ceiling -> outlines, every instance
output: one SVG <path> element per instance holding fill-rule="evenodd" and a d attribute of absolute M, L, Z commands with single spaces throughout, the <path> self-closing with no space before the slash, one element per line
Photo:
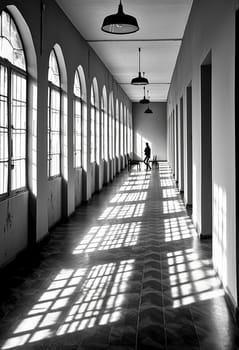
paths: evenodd
<path fill-rule="evenodd" d="M 142 99 L 144 94 L 142 86 L 134 86 L 130 84 L 132 78 L 138 76 L 138 48 L 141 47 L 141 73 L 145 72 L 145 76 L 149 81 L 149 85 L 146 86 L 146 92 L 148 89 L 151 102 L 166 101 L 169 88 L 172 76 L 185 28 L 191 8 L 193 0 L 122 0 L 124 12 L 137 18 L 140 30 L 136 33 L 124 35 L 117 35 L 105 33 L 100 29 L 105 17 L 118 11 L 119 0 L 55 0 L 74 25 L 105 64 L 116 80 L 122 87 L 132 102 L 137 102 Z"/>

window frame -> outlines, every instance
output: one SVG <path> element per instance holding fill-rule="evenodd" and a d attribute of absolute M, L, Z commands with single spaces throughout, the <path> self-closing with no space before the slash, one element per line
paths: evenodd
<path fill-rule="evenodd" d="M 59 86 L 56 85 L 50 81 L 49 80 L 49 74 L 48 77 L 48 87 L 47 85 L 48 91 L 48 115 L 47 136 L 48 140 L 47 159 L 47 172 L 48 180 L 63 176 L 62 175 L 62 121 L 62 99 L 61 78 L 60 69 L 59 64 L 56 53 L 54 48 L 50 51 L 49 60 L 50 62 L 50 56 L 53 51 L 55 57 L 59 74 Z M 53 155 L 51 152 L 51 134 L 52 136 L 51 127 L 50 129 L 52 122 L 50 111 L 52 109 L 51 105 L 52 91 L 58 92 L 59 94 L 59 129 L 58 133 L 59 141 L 59 153 L 57 153 L 59 156 L 59 173 L 51 175 L 51 160 L 52 160 L 51 156 Z M 49 65 L 48 67 L 48 75 L 49 73 Z"/>
<path fill-rule="evenodd" d="M 83 114 L 84 104 L 85 102 L 82 97 L 82 84 L 80 76 L 78 69 L 77 69 L 75 74 L 78 76 L 78 79 L 80 87 L 80 96 L 76 95 L 73 89 L 73 117 L 74 115 L 73 122 L 73 152 L 74 160 L 73 158 L 74 164 L 73 162 L 74 169 L 81 169 L 83 166 Z M 80 117 L 78 116 L 80 120 L 80 133 L 76 132 L 76 102 L 80 103 Z M 80 138 L 80 150 L 76 149 L 76 139 L 78 135 Z M 79 154 L 80 161 L 79 164 L 76 164 L 76 158 Z M 75 86 L 75 80 L 74 82 L 74 88 Z"/>
<path fill-rule="evenodd" d="M 90 161 L 91 163 L 95 163 L 96 161 L 96 119 L 97 113 L 96 100 L 94 84 L 92 83 L 91 87 L 90 106 Z"/>
<path fill-rule="evenodd" d="M 108 135 L 109 129 L 109 117 L 106 104 L 105 106 L 104 104 L 104 160 L 107 161 L 109 160 L 109 139 Z M 107 102 L 106 103 L 107 105 Z"/>
<path fill-rule="evenodd" d="M 2 163 L 6 163 L 7 169 L 7 186 L 6 192 L 0 193 L 0 200 L 12 197 L 20 193 L 28 190 L 29 186 L 29 175 L 28 171 L 29 157 L 28 145 L 29 141 L 29 115 L 28 106 L 29 76 L 27 68 L 28 66 L 27 58 L 21 34 L 17 25 L 13 17 L 10 12 L 6 9 L 5 9 L 0 12 L 0 17 L 4 11 L 8 15 L 15 26 L 21 44 L 24 57 L 24 62 L 25 70 L 10 62 L 7 58 L 0 56 L 0 66 L 6 69 L 7 81 L 7 96 L 2 96 L 6 98 L 7 118 L 7 161 L 3 161 Z M 24 157 L 20 159 L 24 161 L 24 170 L 25 174 L 24 185 L 16 188 L 12 189 L 13 181 L 13 176 L 12 172 L 14 163 L 16 160 L 13 156 L 13 134 L 12 129 L 13 117 L 13 113 L 12 109 L 13 105 L 13 78 L 14 74 L 19 77 L 25 81 L 25 101 L 18 100 L 20 102 L 24 102 L 25 108 L 25 128 L 20 130 L 24 130 L 25 143 L 24 147 L 25 151 Z"/>
<path fill-rule="evenodd" d="M 100 112 L 100 138 L 101 146 L 100 144 L 101 152 L 101 160 L 104 160 L 104 146 L 105 148 L 104 141 L 104 99 L 102 95 L 101 99 Z"/>

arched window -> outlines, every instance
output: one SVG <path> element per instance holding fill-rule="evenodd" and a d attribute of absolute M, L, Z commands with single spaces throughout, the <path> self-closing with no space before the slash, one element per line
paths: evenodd
<path fill-rule="evenodd" d="M 114 99 L 112 95 L 112 100 L 111 109 L 112 109 L 111 113 L 112 121 L 112 158 L 115 158 L 115 120 L 114 105 Z"/>
<path fill-rule="evenodd" d="M 130 154 L 130 117 L 128 107 L 127 110 L 127 153 Z"/>
<path fill-rule="evenodd" d="M 114 113 L 113 100 L 114 102 L 113 96 L 113 92 L 111 92 L 109 98 L 109 155 L 110 159 L 113 159 L 114 155 Z"/>
<path fill-rule="evenodd" d="M 119 103 L 117 98 L 116 103 L 116 155 L 118 158 L 120 154 L 119 153 Z"/>
<path fill-rule="evenodd" d="M 91 87 L 91 147 L 90 158 L 91 162 L 93 162 L 97 161 L 98 164 L 99 162 L 99 146 L 100 134 L 99 113 L 99 101 L 98 90 L 98 86 L 96 78 L 94 78 Z"/>
<path fill-rule="evenodd" d="M 94 87 L 92 84 L 91 91 L 91 139 L 90 158 L 91 162 L 94 162 L 96 160 L 95 143 L 95 130 L 96 112 L 96 101 Z"/>
<path fill-rule="evenodd" d="M 74 150 L 73 148 L 74 156 L 74 168 L 83 167 L 86 171 L 87 167 L 87 99 L 86 86 L 85 75 L 82 66 L 78 66 L 75 74 L 74 87 L 73 114 L 74 112 L 73 129 L 73 139 L 74 145 L 73 143 Z"/>
<path fill-rule="evenodd" d="M 124 155 L 126 155 L 127 151 L 127 110 L 125 105 L 124 107 Z"/>
<path fill-rule="evenodd" d="M 103 90 L 101 106 L 101 116 L 103 121 L 102 142 L 102 158 L 103 156 L 105 160 L 108 160 L 108 123 L 107 104 L 107 94 L 106 89 L 104 86 Z"/>
<path fill-rule="evenodd" d="M 133 137 L 132 122 L 132 114 L 130 111 L 129 116 L 129 135 L 130 133 L 129 140 L 129 153 L 132 154 L 133 150 Z"/>
<path fill-rule="evenodd" d="M 107 102 L 106 101 L 106 90 L 104 85 L 101 98 L 101 157 L 102 159 L 105 158 L 105 133 L 104 122 L 105 124 L 104 115 L 105 115 Z"/>
<path fill-rule="evenodd" d="M 61 120 L 61 92 L 60 85 L 61 87 L 59 67 L 57 60 L 56 54 L 54 48 L 50 54 L 49 62 L 48 75 L 48 176 L 51 177 L 55 176 L 59 176 L 61 171 L 61 144 L 60 140 Z"/>
<path fill-rule="evenodd" d="M 123 115 L 123 105 L 121 102 L 120 107 L 120 153 L 122 157 L 124 153 L 124 132 Z"/>
<path fill-rule="evenodd" d="M 24 50 L 21 38 L 15 23 L 9 12 L 3 11 L 0 14 L 0 195 L 10 195 L 12 191 L 17 191 L 26 187 L 26 163 L 27 154 L 26 150 L 27 138 L 27 79 L 26 62 Z"/>
<path fill-rule="evenodd" d="M 74 118 L 73 131 L 74 153 L 74 167 L 77 168 L 82 166 L 82 113 L 83 109 L 82 90 L 81 81 L 78 69 L 75 74 L 74 85 Z"/>

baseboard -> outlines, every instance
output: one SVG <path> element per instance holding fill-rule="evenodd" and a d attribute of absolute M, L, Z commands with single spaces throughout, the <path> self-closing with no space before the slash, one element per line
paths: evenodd
<path fill-rule="evenodd" d="M 239 323 L 239 309 L 236 305 L 236 303 L 233 297 L 228 289 L 229 288 L 224 288 L 225 294 L 225 300 L 227 304 L 229 310 L 234 320 L 238 325 Z"/>

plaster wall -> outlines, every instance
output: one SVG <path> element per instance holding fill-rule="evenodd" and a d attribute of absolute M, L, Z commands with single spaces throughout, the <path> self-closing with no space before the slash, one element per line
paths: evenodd
<path fill-rule="evenodd" d="M 27 191 L 26 191 L 4 201 L 0 201 L 0 262 L 0 266 L 4 265 L 14 259 L 19 251 L 24 249 L 27 245 L 28 239 L 28 199 L 29 195 Z"/>
<path fill-rule="evenodd" d="M 236 251 L 235 206 L 235 120 L 234 82 L 235 68 L 235 11 L 236 3 L 232 0 L 203 0 L 194 2 L 174 72 L 168 98 L 167 114 L 168 118 L 179 102 L 180 98 L 186 96 L 186 88 L 192 81 L 192 131 L 193 183 L 193 219 L 200 234 L 202 221 L 201 200 L 202 183 L 201 172 L 201 92 L 200 65 L 211 51 L 212 77 L 212 197 L 213 214 L 212 221 L 213 262 L 225 287 L 237 305 L 236 270 Z"/>

